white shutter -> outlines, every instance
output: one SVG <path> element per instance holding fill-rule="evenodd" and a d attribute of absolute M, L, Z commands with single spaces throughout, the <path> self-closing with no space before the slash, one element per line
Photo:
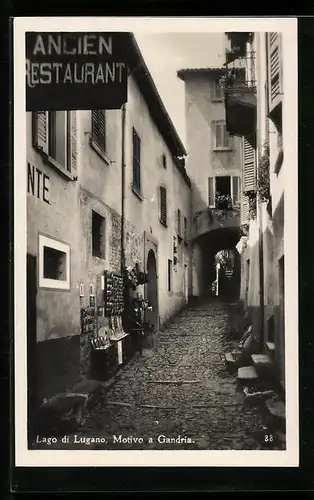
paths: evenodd
<path fill-rule="evenodd" d="M 236 176 L 233 176 L 232 179 L 232 201 L 233 205 L 238 205 L 239 203 L 240 184 L 240 177 Z"/>
<path fill-rule="evenodd" d="M 243 139 L 243 192 L 253 191 L 257 190 L 256 189 L 256 159 L 255 140 L 250 140 L 250 142 L 246 136 Z"/>
<path fill-rule="evenodd" d="M 240 222 L 241 225 L 245 225 L 249 223 L 249 198 L 243 193 L 242 192 L 241 201 L 240 221 Z"/>
<path fill-rule="evenodd" d="M 48 154 L 48 139 L 49 135 L 48 126 L 49 122 L 48 121 L 48 112 L 44 111 L 39 111 L 37 112 L 33 112 L 32 116 L 33 124 L 33 146 L 45 153 Z"/>
<path fill-rule="evenodd" d="M 223 147 L 223 130 L 221 122 L 216 122 L 218 121 L 214 122 L 212 123 L 214 123 L 214 127 L 213 127 L 215 135 L 215 146 L 216 148 L 220 148 Z"/>
<path fill-rule="evenodd" d="M 281 44 L 281 34 L 276 32 L 272 32 L 268 34 L 268 75 L 269 99 L 270 111 L 277 105 L 281 95 L 282 91 L 282 65 L 281 61 L 282 57 Z"/>
<path fill-rule="evenodd" d="M 213 207 L 215 206 L 215 202 L 214 177 L 209 177 L 208 180 L 208 205 L 209 207 Z"/>

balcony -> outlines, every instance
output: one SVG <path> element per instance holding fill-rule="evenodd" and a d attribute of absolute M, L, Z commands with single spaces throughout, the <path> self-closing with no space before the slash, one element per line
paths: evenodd
<path fill-rule="evenodd" d="M 238 230 L 240 226 L 240 211 L 238 206 L 227 205 L 223 203 L 221 204 L 216 203 L 214 207 L 208 207 L 194 214 L 192 225 L 192 240 L 194 240 L 205 234 L 218 229 L 225 228 L 235 229 Z"/>
<path fill-rule="evenodd" d="M 253 134 L 256 130 L 256 113 L 257 111 L 256 90 L 255 82 L 238 79 L 234 70 L 229 70 L 223 83 L 225 99 L 226 121 L 226 129 L 231 135 L 240 136 L 247 136 Z"/>

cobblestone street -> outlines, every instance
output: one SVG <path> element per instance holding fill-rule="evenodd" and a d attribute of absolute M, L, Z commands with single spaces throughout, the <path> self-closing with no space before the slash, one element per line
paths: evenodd
<path fill-rule="evenodd" d="M 218 302 L 212 302 L 189 308 L 180 313 L 164 331 L 160 332 L 159 343 L 155 350 L 149 354 L 133 360 L 123 369 L 106 394 L 106 398 L 99 402 L 91 412 L 83 429 L 77 435 L 77 440 L 84 440 L 87 436 L 105 438 L 106 444 L 90 444 L 88 448 L 125 449 L 182 449 L 215 450 L 231 449 L 235 450 L 258 449 L 259 445 L 252 437 L 252 431 L 262 429 L 261 418 L 255 408 L 244 408 L 243 393 L 237 387 L 236 377 L 228 374 L 223 359 L 223 355 L 231 346 L 227 340 L 228 326 L 227 306 Z M 142 437 L 143 442 L 135 441 Z M 80 449 L 83 444 L 76 444 Z"/>

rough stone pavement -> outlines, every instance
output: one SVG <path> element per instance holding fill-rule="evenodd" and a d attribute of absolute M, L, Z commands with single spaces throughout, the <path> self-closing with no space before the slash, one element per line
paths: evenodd
<path fill-rule="evenodd" d="M 228 374 L 223 359 L 224 352 L 230 350 L 230 343 L 227 339 L 228 330 L 228 315 L 226 305 L 215 301 L 188 308 L 181 312 L 165 330 L 160 332 L 158 345 L 150 354 L 133 360 L 121 371 L 120 375 L 110 387 L 104 400 L 99 402 L 91 412 L 85 425 L 77 435 L 77 440 L 93 437 L 105 439 L 106 443 L 76 444 L 76 448 L 125 449 L 156 449 L 237 450 L 260 449 L 259 444 L 252 438 L 252 431 L 262 430 L 262 421 L 257 409 L 253 407 L 245 407 L 243 393 L 237 386 L 236 376 Z M 186 438 L 178 442 L 158 442 L 158 435 L 160 441 L 166 440 L 162 436 L 178 440 L 179 436 Z M 134 438 L 143 438 L 143 443 L 135 442 Z M 128 442 L 119 442 L 120 437 Z"/>

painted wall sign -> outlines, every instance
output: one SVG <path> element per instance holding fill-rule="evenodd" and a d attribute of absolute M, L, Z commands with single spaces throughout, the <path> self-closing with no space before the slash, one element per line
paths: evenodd
<path fill-rule="evenodd" d="M 49 197 L 49 176 L 44 173 L 36 167 L 29 163 L 27 164 L 28 176 L 28 193 L 34 196 L 48 204 L 50 204 Z"/>
<path fill-rule="evenodd" d="M 119 109 L 127 100 L 127 50 L 129 43 L 129 34 L 122 32 L 26 32 L 26 111 L 35 111 L 63 110 L 82 109 Z"/>

